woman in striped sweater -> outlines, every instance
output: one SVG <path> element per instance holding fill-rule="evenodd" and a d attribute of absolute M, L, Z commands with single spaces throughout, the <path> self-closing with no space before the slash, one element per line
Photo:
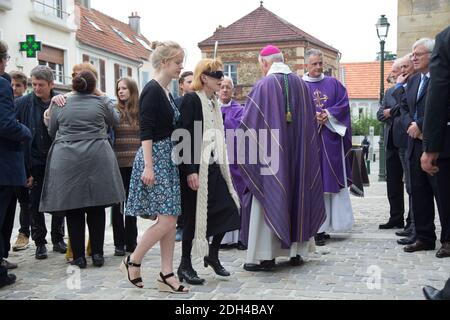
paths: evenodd
<path fill-rule="evenodd" d="M 120 124 L 114 128 L 115 136 L 114 149 L 120 169 L 125 190 L 128 198 L 129 187 L 133 164 L 136 154 L 141 145 L 139 133 L 139 95 L 137 83 L 130 78 L 125 77 L 118 80 L 116 84 L 117 109 L 120 111 Z M 123 205 L 115 205 L 112 209 L 112 221 L 115 250 L 115 256 L 125 256 L 125 252 L 133 252 L 136 246 L 138 233 L 137 226 L 137 218 L 123 215 Z"/>

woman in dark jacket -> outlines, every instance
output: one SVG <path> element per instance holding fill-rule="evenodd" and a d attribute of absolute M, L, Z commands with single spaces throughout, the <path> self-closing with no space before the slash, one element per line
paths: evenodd
<path fill-rule="evenodd" d="M 191 144 L 188 152 L 182 152 L 182 163 L 180 167 L 182 206 L 184 218 L 182 252 L 182 257 L 178 272 L 179 280 L 185 280 L 191 284 L 202 284 L 204 279 L 199 278 L 191 263 L 191 254 L 194 237 L 198 256 L 203 256 L 205 267 L 211 266 L 217 275 L 225 277 L 231 275 L 219 262 L 218 254 L 221 242 L 226 232 L 240 229 L 240 219 L 238 211 L 239 200 L 233 185 L 230 173 L 224 136 L 224 128 L 222 114 L 215 93 L 219 91 L 223 75 L 223 65 L 219 60 L 203 59 L 198 64 L 194 73 L 194 80 L 193 85 L 195 92 L 185 95 L 180 108 L 180 128 L 187 130 L 190 135 Z M 207 237 L 214 237 L 208 249 Z M 184 145 L 181 140 L 180 146 Z"/>

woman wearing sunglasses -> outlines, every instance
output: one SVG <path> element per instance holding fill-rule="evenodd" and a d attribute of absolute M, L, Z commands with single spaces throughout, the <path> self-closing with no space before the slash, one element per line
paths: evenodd
<path fill-rule="evenodd" d="M 194 74 L 193 87 L 195 92 L 186 94 L 180 107 L 180 128 L 189 131 L 190 141 L 180 140 L 178 148 L 181 159 L 180 171 L 182 212 L 185 216 L 183 230 L 182 257 L 178 272 L 179 279 L 193 285 L 203 284 L 204 280 L 198 276 L 191 263 L 191 252 L 194 244 L 196 254 L 203 258 L 204 267 L 211 266 L 217 275 L 223 277 L 227 277 L 231 274 L 222 266 L 218 256 L 220 245 L 225 233 L 240 229 L 240 220 L 238 211 L 239 199 L 232 183 L 227 156 L 222 115 L 215 93 L 220 91 L 220 86 L 223 79 L 223 65 L 220 60 L 204 59 L 197 64 Z M 210 245 L 207 241 L 208 237 L 213 237 Z"/>

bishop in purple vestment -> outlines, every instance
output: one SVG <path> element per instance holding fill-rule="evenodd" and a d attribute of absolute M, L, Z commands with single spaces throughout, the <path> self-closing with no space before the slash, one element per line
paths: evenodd
<path fill-rule="evenodd" d="M 327 212 L 327 220 L 320 230 L 317 244 L 324 245 L 322 236 L 327 231 L 343 232 L 351 230 L 354 222 L 348 187 L 352 185 L 351 172 L 350 152 L 352 147 L 352 139 L 350 109 L 347 91 L 337 79 L 323 75 L 323 55 L 319 50 L 313 49 L 307 52 L 306 56 L 308 72 L 303 78 L 308 84 L 316 110 L 318 122 L 319 141 L 321 152 L 321 165 L 325 197 L 325 204 Z"/>
<path fill-rule="evenodd" d="M 240 128 L 249 135 L 250 143 L 257 143 L 258 163 L 252 164 L 249 160 L 253 149 L 249 147 L 242 150 L 241 140 L 238 146 L 239 158 L 245 152 L 245 163 L 239 163 L 239 168 L 244 179 L 248 192 L 244 192 L 243 211 L 243 220 L 249 219 L 249 233 L 243 238 L 248 244 L 246 263 L 244 269 L 250 271 L 260 271 L 275 266 L 275 257 L 290 256 L 292 262 L 298 261 L 300 255 L 310 251 L 310 240 L 317 232 L 325 218 L 318 138 L 314 107 L 306 84 L 284 64 L 283 55 L 278 48 L 270 46 L 262 50 L 259 58 L 262 70 L 265 77 L 257 83 L 249 94 Z"/>

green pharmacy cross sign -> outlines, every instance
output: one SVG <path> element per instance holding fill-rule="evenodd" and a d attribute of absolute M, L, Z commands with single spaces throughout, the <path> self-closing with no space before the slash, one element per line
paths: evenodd
<path fill-rule="evenodd" d="M 26 42 L 20 42 L 20 51 L 22 52 L 26 52 L 28 58 L 36 58 L 36 53 L 37 51 L 41 51 L 41 42 L 35 40 L 35 35 L 27 35 L 26 38 Z"/>

